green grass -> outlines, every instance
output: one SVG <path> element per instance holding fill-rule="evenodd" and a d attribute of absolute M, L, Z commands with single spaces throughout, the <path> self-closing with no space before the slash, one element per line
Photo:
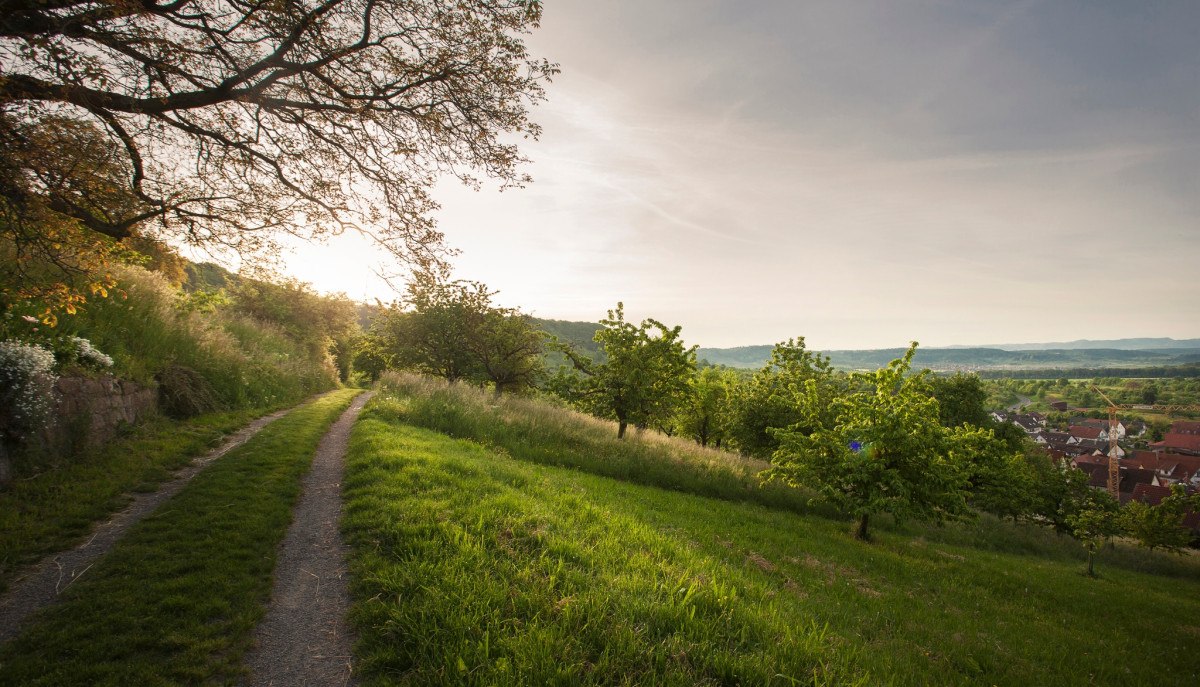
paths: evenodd
<path fill-rule="evenodd" d="M 234 313 L 226 307 L 210 313 L 181 311 L 180 294 L 162 275 L 135 267 L 126 266 L 116 270 L 121 287 L 107 298 L 93 298 L 78 315 L 62 319 L 57 332 L 82 336 L 115 359 L 113 374 L 149 385 L 164 368 L 175 363 L 196 371 L 212 386 L 224 409 L 241 408 L 296 402 L 312 394 L 333 388 L 337 383 L 335 371 L 327 365 L 323 354 L 317 355 L 276 324 Z"/>
<path fill-rule="evenodd" d="M 359 391 L 335 391 L 288 414 L 201 472 L 178 495 L 132 529 L 114 549 L 65 592 L 62 602 L 42 613 L 30 629 L 0 650 L 0 685 L 158 685 L 186 683 L 231 683 L 241 676 L 241 660 L 269 596 L 276 551 L 290 521 L 291 511 L 318 441 Z"/>
<path fill-rule="evenodd" d="M 1199 677 L 1200 562 L 1125 550 L 1101 553 L 1098 581 L 1083 577 L 1082 548 L 1043 530 L 1007 525 L 988 518 L 961 527 L 882 526 L 870 545 L 849 538 L 844 522 L 741 502 L 720 501 L 513 459 L 492 448 L 404 425 L 386 399 L 369 406 L 353 435 L 345 487 L 360 665 L 365 684 L 457 685 L 580 684 L 987 684 L 1196 684 Z"/>
<path fill-rule="evenodd" d="M 380 399 L 390 413 L 406 423 L 431 429 L 459 438 L 470 439 L 504 451 L 517 458 L 535 463 L 573 468 L 618 479 L 725 500 L 754 502 L 797 512 L 814 512 L 810 496 L 776 483 L 763 485 L 757 475 L 769 465 L 725 451 L 702 447 L 688 439 L 667 437 L 655 431 L 638 432 L 631 430 L 625 439 L 616 439 L 617 424 L 537 400 L 508 396 L 497 399 L 491 394 L 462 384 L 448 385 L 443 381 L 411 374 L 389 373 L 382 379 L 382 386 L 395 400 Z"/>
<path fill-rule="evenodd" d="M 124 508 L 130 501 L 130 492 L 151 490 L 170 477 L 173 472 L 218 443 L 221 438 L 269 410 L 259 409 L 209 414 L 186 421 L 175 421 L 159 416 L 153 416 L 103 447 L 86 450 L 55 467 L 37 466 L 41 473 L 19 476 L 0 491 L 0 593 L 5 589 L 21 566 L 34 562 L 47 554 L 67 549 L 83 539 L 95 523 Z"/>

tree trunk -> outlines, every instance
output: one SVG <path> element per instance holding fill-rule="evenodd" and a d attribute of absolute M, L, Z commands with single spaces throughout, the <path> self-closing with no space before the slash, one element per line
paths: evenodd
<path fill-rule="evenodd" d="M 618 439 L 622 439 L 624 438 L 627 426 L 627 423 L 623 421 L 619 421 L 618 426 Z"/>
<path fill-rule="evenodd" d="M 1094 552 L 1091 548 L 1088 551 L 1088 577 L 1095 577 L 1094 568 Z"/>
<path fill-rule="evenodd" d="M 868 525 L 869 515 L 867 514 L 860 515 L 855 529 L 854 536 L 857 539 L 863 541 L 869 541 Z"/>

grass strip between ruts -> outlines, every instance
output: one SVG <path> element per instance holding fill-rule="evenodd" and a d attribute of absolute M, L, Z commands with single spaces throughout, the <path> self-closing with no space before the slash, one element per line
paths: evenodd
<path fill-rule="evenodd" d="M 359 391 L 341 389 L 296 409 L 197 475 L 185 489 L 138 525 L 82 579 L 65 592 L 61 602 L 43 612 L 26 632 L 0 650 L 0 685 L 159 685 L 185 683 L 229 683 L 241 676 L 241 661 L 268 600 L 277 549 L 291 520 L 291 511 L 319 440 Z"/>
<path fill-rule="evenodd" d="M 91 450 L 62 466 L 36 475 L 15 480 L 0 493 L 0 592 L 4 591 L 23 565 L 32 563 L 46 555 L 65 550 L 85 539 L 93 525 L 125 507 L 130 501 L 130 492 L 149 491 L 171 478 L 172 473 L 219 443 L 222 438 L 272 409 L 264 408 L 207 414 L 190 420 L 180 421 L 158 416 L 131 429 L 130 433 L 100 448 Z"/>

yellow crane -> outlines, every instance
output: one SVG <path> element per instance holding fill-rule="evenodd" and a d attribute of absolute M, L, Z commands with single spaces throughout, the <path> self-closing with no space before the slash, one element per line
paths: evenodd
<path fill-rule="evenodd" d="M 1118 456 L 1118 410 L 1146 410 L 1170 413 L 1186 411 L 1200 411 L 1200 405 L 1190 404 L 1117 404 L 1093 384 L 1089 387 L 1102 397 L 1107 404 L 1109 426 L 1108 437 L 1109 442 L 1108 481 L 1107 485 L 1108 491 L 1113 498 L 1119 500 L 1119 486 L 1120 482 Z"/>

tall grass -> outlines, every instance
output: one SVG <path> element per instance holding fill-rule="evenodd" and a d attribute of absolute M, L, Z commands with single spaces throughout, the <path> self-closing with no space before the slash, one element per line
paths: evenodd
<path fill-rule="evenodd" d="M 502 457 L 470 441 L 454 440 L 428 430 L 389 425 L 376 405 L 354 429 L 346 479 L 347 514 L 344 525 L 353 550 L 351 568 L 355 604 L 351 614 L 361 637 L 356 652 L 365 685 L 809 685 L 862 683 L 855 666 L 856 652 L 777 592 L 737 559 L 731 565 L 704 552 L 681 531 L 646 522 L 636 510 L 686 498 L 697 504 L 714 502 Z M 739 506 L 717 502 L 724 517 Z M 612 494 L 628 488 L 630 498 Z"/>
<path fill-rule="evenodd" d="M 402 421 L 487 445 L 520 459 L 546 465 L 569 467 L 616 479 L 730 501 L 747 501 L 798 512 L 812 512 L 811 495 L 776 483 L 763 484 L 757 475 L 769 465 L 725 451 L 702 447 L 686 439 L 669 437 L 654 431 L 634 432 L 618 440 L 616 424 L 538 400 L 511 396 L 497 397 L 477 388 L 408 373 L 389 372 L 379 380 L 385 395 L 376 401 L 376 412 L 387 414 Z"/>
<path fill-rule="evenodd" d="M 225 408 L 257 407 L 291 401 L 337 386 L 336 373 L 325 356 L 318 357 L 275 324 L 224 310 L 204 313 L 187 311 L 179 307 L 179 292 L 160 275 L 137 267 L 123 267 L 117 272 L 120 290 L 91 301 L 79 315 L 61 320 L 62 333 L 81 335 L 114 359 L 114 374 L 148 384 L 167 366 L 180 365 L 196 371 L 212 386 Z"/>

